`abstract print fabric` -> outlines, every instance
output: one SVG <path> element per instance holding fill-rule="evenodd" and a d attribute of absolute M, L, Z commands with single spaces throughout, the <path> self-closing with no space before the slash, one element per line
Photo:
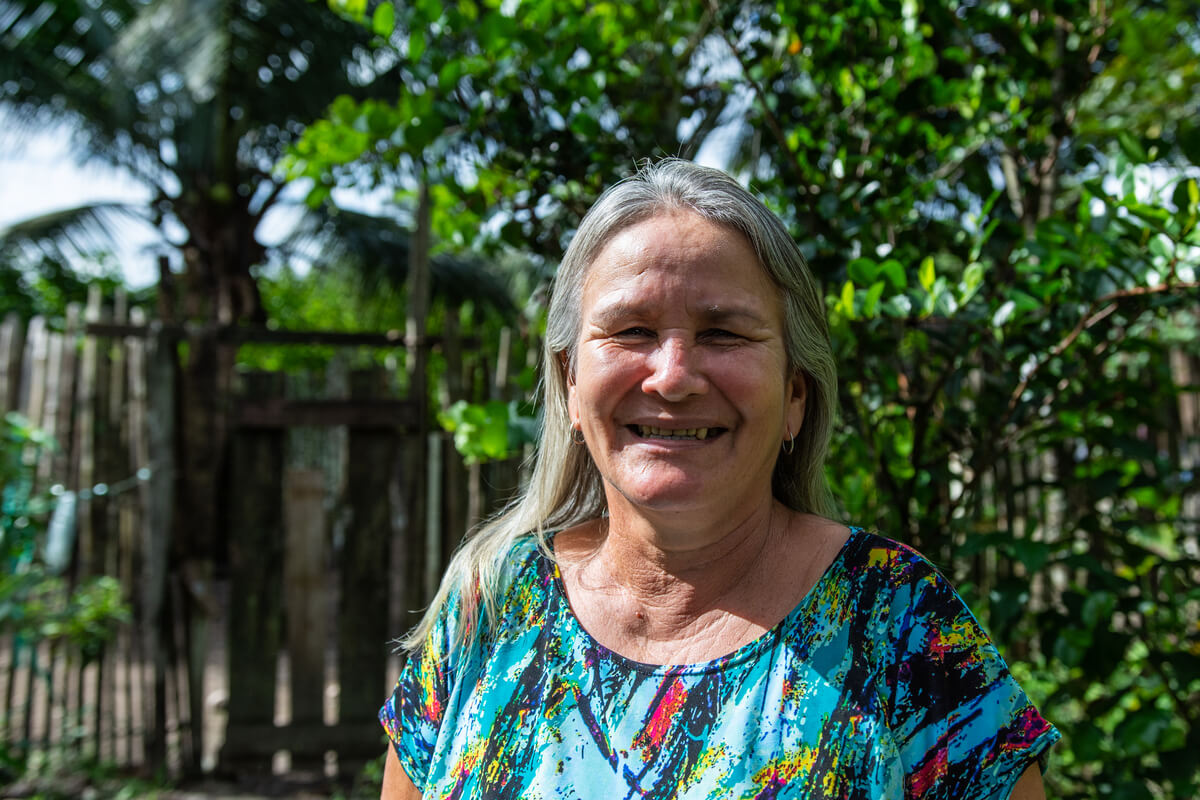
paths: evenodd
<path fill-rule="evenodd" d="M 1005 798 L 1022 772 L 1060 737 L 1034 708 L 967 607 L 939 572 L 913 549 L 855 528 L 838 556 L 800 604 L 777 627 L 727 656 L 701 664 L 659 666 L 637 663 L 605 648 L 583 630 L 570 608 L 556 567 L 529 537 L 511 552 L 503 602 L 496 622 L 452 652 L 454 601 L 420 650 L 411 655 L 380 718 L 406 772 L 429 798 Z"/>

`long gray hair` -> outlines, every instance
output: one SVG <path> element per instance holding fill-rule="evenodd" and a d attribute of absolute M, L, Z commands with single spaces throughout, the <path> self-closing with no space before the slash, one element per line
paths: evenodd
<path fill-rule="evenodd" d="M 606 244 L 619 232 L 664 211 L 687 211 L 746 236 L 769 278 L 780 288 L 784 303 L 785 344 L 790 372 L 803 378 L 807 389 L 804 419 L 790 452 L 779 454 L 772 480 L 774 497 L 796 511 L 830 515 L 832 504 L 823 472 L 837 401 L 837 371 L 832 352 L 821 293 L 801 253 L 781 222 L 766 206 L 725 173 L 675 158 L 646 164 L 637 174 L 609 188 L 586 214 L 567 251 L 554 281 L 543 351 L 543 430 L 528 485 L 508 507 L 469 536 L 453 557 L 438 593 L 419 624 L 402 642 L 407 649 L 421 646 L 451 596 L 459 597 L 454 647 L 473 632 L 481 603 L 488 619 L 495 618 L 505 557 L 519 538 L 532 535 L 549 554 L 548 533 L 601 516 L 607 510 L 601 477 L 586 448 L 574 445 L 567 403 L 566 371 L 574 361 L 581 323 L 581 301 L 587 270 Z"/>

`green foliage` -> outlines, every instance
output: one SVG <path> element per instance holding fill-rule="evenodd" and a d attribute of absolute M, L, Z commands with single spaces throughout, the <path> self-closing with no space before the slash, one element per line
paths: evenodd
<path fill-rule="evenodd" d="M 349 270 L 314 270 L 302 277 L 290 268 L 283 267 L 259 279 L 263 303 L 272 322 L 285 330 L 317 330 L 374 333 L 394 330 L 401 342 L 405 321 L 404 316 L 405 300 L 403 292 L 383 285 L 370 295 L 364 295 L 357 277 Z M 319 371 L 325 368 L 336 351 L 333 347 L 312 345 L 268 345 L 249 343 L 239 347 L 238 362 L 242 368 L 267 371 Z M 385 363 L 395 352 L 382 349 L 364 348 L 355 351 L 350 358 L 350 367 L 364 367 L 377 363 Z"/>
<path fill-rule="evenodd" d="M 30 426 L 29 422 L 19 414 L 9 412 L 0 423 L 0 553 L 3 557 L 7 575 L 15 574 L 20 567 L 33 562 L 37 540 L 36 520 L 46 514 L 50 506 L 49 497 L 34 493 L 32 472 L 30 465 L 37 449 L 53 445 L 43 432 Z"/>
<path fill-rule="evenodd" d="M 245 344 L 238 349 L 238 364 L 242 369 L 323 374 L 336 356 L 351 370 L 376 365 L 388 368 L 402 388 L 407 379 L 406 364 L 407 352 L 403 346 L 408 304 L 408 292 L 386 280 L 366 281 L 360 271 L 339 266 L 312 269 L 302 276 L 286 266 L 259 278 L 264 306 L 282 329 L 385 333 L 395 336 L 396 347 L 365 346 L 344 348 L 296 344 L 281 345 Z M 488 297 L 482 302 L 454 289 L 452 279 L 470 282 L 470 275 L 454 273 L 444 262 L 442 289 L 434 297 L 425 320 L 427 335 L 441 336 L 450 321 L 463 339 L 474 343 L 464 355 L 468 374 L 462 392 L 472 401 L 489 397 L 492 389 L 476 378 L 484 364 L 495 363 L 501 330 L 506 327 L 529 328 L 531 322 L 513 309 L 508 287 L 527 295 L 538 285 L 538 271 L 530 268 L 530 261 L 510 252 L 491 264 L 470 267 L 487 270 L 487 279 L 477 275 L 474 283 Z M 429 408 L 436 410 L 449 404 L 446 391 L 448 365 L 443 348 L 428 353 Z M 512 404 L 509 449 L 518 453 L 528 434 L 521 432 L 533 422 L 523 405 Z M 528 358 L 528 341 L 517 335 L 509 352 L 510 363 L 523 364 Z M 533 379 L 530 369 L 515 374 L 516 391 L 529 390 Z"/>
<path fill-rule="evenodd" d="M 172 796 L 169 785 L 161 780 L 150 780 L 129 774 L 109 763 L 81 756 L 77 743 L 36 753 L 24 763 L 14 765 L 23 769 L 20 779 L 6 787 L 13 796 L 25 797 L 31 800 L 76 800 L 82 796 L 96 800 L 154 800 L 162 796 Z M 0 742 L 0 775 L 3 775 L 6 743 Z M 14 778 L 18 773 L 14 771 L 9 775 Z"/>
<path fill-rule="evenodd" d="M 398 186 L 402 205 L 419 179 L 432 183 L 434 232 L 445 247 L 520 248 L 553 263 L 592 198 L 640 157 L 694 152 L 719 125 L 729 145 L 728 169 L 744 178 L 789 225 L 825 289 L 841 381 L 842 426 L 836 433 L 828 474 L 847 517 L 912 542 L 952 572 L 1046 715 L 1064 730 L 1046 781 L 1059 797 L 1191 797 L 1200 792 L 1200 612 L 1194 430 L 1185 430 L 1177 411 L 1196 386 L 1179 386 L 1176 364 L 1200 358 L 1195 312 L 1200 298 L 1198 16 L 1192 3 L 1158 2 L 1037 4 L 928 2 L 598 3 L 574 14 L 551 2 L 378 5 L 334 2 L 372 28 L 380 57 L 397 62 L 405 87 L 398 97 L 337 100 L 284 160 L 289 174 L 314 179 L 317 202 L 340 183 Z M 481 459 L 505 452 L 506 406 L 461 404 L 443 416 L 465 454 Z"/>
<path fill-rule="evenodd" d="M 1170 151 L 1164 140 L 1148 146 L 1135 129 L 1110 142 L 1097 137 L 1101 121 L 1084 119 L 1097 68 L 1081 69 L 1094 47 L 1107 54 L 1114 29 L 1084 15 L 1055 19 L 994 4 L 956 14 L 929 4 L 906 17 L 853 21 L 859 5 L 846 10 L 844 30 L 805 25 L 797 11 L 797 60 L 766 55 L 769 39 L 744 46 L 742 63 L 764 73 L 768 103 L 785 136 L 779 159 L 756 172 L 780 208 L 794 208 L 799 238 L 810 242 L 813 267 L 826 279 L 832 328 L 842 370 L 843 428 L 833 448 L 830 478 L 849 518 L 876 524 L 915 543 L 944 565 L 957 565 L 965 593 L 1010 657 L 1027 671 L 1031 693 L 1065 735 L 1046 778 L 1053 794 L 1065 797 L 1185 797 L 1196 792 L 1200 653 L 1195 645 L 1200 606 L 1196 585 L 1195 524 L 1178 520 L 1186 498 L 1195 496 L 1195 478 L 1177 472 L 1178 453 L 1163 445 L 1181 394 L 1170 366 L 1170 351 L 1196 355 L 1197 238 L 1191 180 L 1180 177 L 1158 197 L 1145 189 L 1148 164 Z M 799 73 L 841 93 L 805 93 Z M 978 51 L 985 34 L 1004 48 L 991 54 Z M 815 129 L 788 119 L 827 121 Z M 837 49 L 855 52 L 852 65 Z"/>
<path fill-rule="evenodd" d="M 703 37 L 694 24 L 703 3 L 673 4 L 668 12 L 658 2 L 612 3 L 564 5 L 553 0 L 527 0 L 512 10 L 502 3 L 414 3 L 395 6 L 393 20 L 381 5 L 368 20 L 367 4 L 329 0 L 334 9 L 392 34 L 378 42 L 378 58 L 396 65 L 406 84 L 398 97 L 338 98 L 321 121 L 309 126 L 283 163 L 290 177 L 314 180 L 314 202 L 320 203 L 336 185 L 402 186 L 398 199 L 407 205 L 415 176 L 430 180 L 435 237 L 448 246 L 493 249 L 507 244 L 558 258 L 574 223 L 602 188 L 627 172 L 634 159 L 654 154 L 694 153 L 725 107 L 726 96 L 714 86 L 688 86 L 688 66 Z M 676 134 L 685 119 L 692 132 L 683 143 Z"/>
<path fill-rule="evenodd" d="M 24 258 L 0 249 L 0 319 L 14 312 L 25 322 L 35 316 L 44 316 L 53 327 L 61 329 L 64 323 L 68 304 L 75 303 L 82 305 L 86 302 L 89 285 L 98 284 L 107 296 L 122 286 L 122 280 L 115 269 L 104 268 L 100 275 L 83 275 L 67 266 L 60 260 L 44 256 L 31 266 Z"/>
<path fill-rule="evenodd" d="M 331 800 L 374 800 L 380 796 L 387 750 L 391 747 L 391 743 L 385 740 L 380 742 L 380 748 L 386 753 L 375 759 L 368 761 L 354 778 L 349 788 L 345 790 L 337 789 L 331 796 Z"/>
<path fill-rule="evenodd" d="M 439 424 L 454 436 L 455 447 L 467 463 L 477 463 L 510 458 L 520 453 L 524 445 L 536 441 L 538 428 L 537 417 L 522 409 L 521 403 L 494 401 L 474 404 L 461 399 L 436 416 Z"/>

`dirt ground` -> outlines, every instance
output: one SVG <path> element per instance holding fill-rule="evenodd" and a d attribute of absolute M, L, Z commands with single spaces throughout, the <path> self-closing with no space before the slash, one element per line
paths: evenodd
<path fill-rule="evenodd" d="M 305 782 L 278 781 L 267 784 L 243 781 L 236 783 L 207 780 L 199 783 L 165 791 L 157 795 L 157 800 L 265 800 L 269 798 L 291 798 L 295 800 L 327 800 L 331 798 L 341 798 L 378 796 L 377 792 L 372 795 L 354 792 L 348 787 L 343 787 Z"/>
<path fill-rule="evenodd" d="M 257 779 L 242 778 L 237 781 L 225 781 L 208 778 L 193 782 L 186 782 L 171 788 L 158 787 L 139 781 L 123 781 L 117 777 L 94 783 L 78 776 L 24 781 L 0 787 L 0 800 L 28 800 L 34 798 L 41 800 L 181 800 L 277 800 L 285 797 L 294 800 L 361 800 L 378 797 L 379 787 L 359 782 L 345 783 L 299 777 L 267 776 Z"/>

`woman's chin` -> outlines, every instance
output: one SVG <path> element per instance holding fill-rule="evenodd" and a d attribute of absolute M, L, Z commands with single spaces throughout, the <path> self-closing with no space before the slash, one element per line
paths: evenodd
<path fill-rule="evenodd" d="M 631 511 L 661 514 L 707 514 L 714 502 L 724 505 L 723 493 L 711 477 L 699 479 L 687 476 L 674 476 L 669 480 L 662 476 L 655 480 L 605 482 L 610 514 L 615 502 L 624 505 Z"/>

